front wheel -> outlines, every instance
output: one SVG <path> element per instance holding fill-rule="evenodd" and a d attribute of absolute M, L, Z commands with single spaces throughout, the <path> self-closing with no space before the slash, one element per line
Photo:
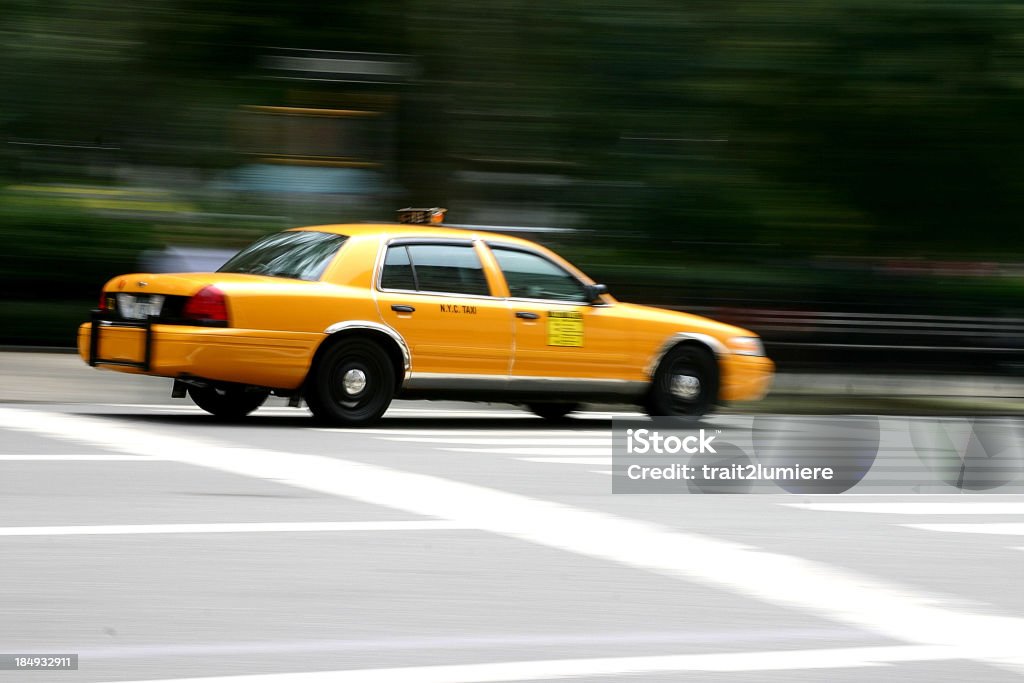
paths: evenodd
<path fill-rule="evenodd" d="M 536 415 L 550 421 L 558 421 L 563 419 L 571 413 L 579 409 L 579 403 L 528 403 L 526 407 Z"/>
<path fill-rule="evenodd" d="M 650 416 L 698 417 L 711 411 L 718 397 L 719 385 L 719 371 L 715 356 L 705 348 L 691 344 L 684 344 L 674 348 L 666 354 L 656 370 L 647 396 L 645 408 Z"/>
<path fill-rule="evenodd" d="M 311 371 L 305 393 L 308 406 L 318 420 L 329 423 L 352 426 L 368 425 L 380 418 L 389 406 L 395 391 L 395 371 L 389 358 L 383 349 L 370 340 L 355 338 L 338 341 L 325 351 Z"/>
<path fill-rule="evenodd" d="M 263 404 L 269 395 L 269 391 L 237 385 L 228 385 L 220 386 L 210 385 L 200 386 L 194 385 L 188 387 L 188 394 L 198 407 L 219 418 L 226 419 L 239 419 L 254 411 Z"/>

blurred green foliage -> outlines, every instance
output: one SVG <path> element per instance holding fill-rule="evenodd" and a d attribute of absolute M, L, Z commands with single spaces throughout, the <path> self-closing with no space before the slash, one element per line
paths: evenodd
<path fill-rule="evenodd" d="M 29 344 L 67 347 L 75 345 L 76 326 L 88 318 L 88 311 L 95 307 L 102 284 L 115 274 L 136 270 L 140 251 L 155 246 L 150 222 L 86 210 L 79 202 L 44 194 L 39 197 L 9 191 L 0 194 L 0 287 L 4 294 L 0 301 L 0 342 L 7 344 Z"/>
<path fill-rule="evenodd" d="M 505 0 L 485 4 L 430 0 L 328 3 L 155 0 L 133 7 L 68 0 L 44 8 L 31 0 L 3 0 L 0 84 L 11 104 L 0 116 L 0 131 L 17 138 L 117 141 L 121 160 L 211 168 L 234 164 L 227 113 L 242 104 L 272 99 L 278 86 L 255 77 L 266 46 L 401 53 L 414 56 L 422 69 L 416 82 L 402 88 L 404 112 L 399 137 L 400 177 L 410 197 L 428 196 L 433 203 L 453 199 L 452 170 L 485 166 L 563 173 L 575 181 L 554 199 L 582 212 L 584 226 L 613 233 L 627 228 L 655 237 L 730 244 L 771 244 L 788 253 L 998 254 L 1018 246 L 1024 167 L 1024 8 L 1017 1 L 813 0 L 799 4 L 760 0 L 680 3 L 664 0 L 630 3 Z"/>
<path fill-rule="evenodd" d="M 88 319 L 88 311 L 96 306 L 96 299 L 66 298 L 60 301 L 42 300 L 22 300 L 0 299 L 0 340 L 5 345 L 58 347 L 67 349 L 76 345 L 77 328 Z"/>
<path fill-rule="evenodd" d="M 459 0 L 355 0 L 343 3 L 283 3 L 267 0 L 155 0 L 128 5 L 81 0 L 0 0 L 0 88 L 7 102 L 0 114 L 0 133 L 11 142 L 0 153 L 0 176 L 15 182 L 45 182 L 106 173 L 128 183 L 139 166 L 187 168 L 194 187 L 243 162 L 233 139 L 233 117 L 244 104 L 287 104 L 289 88 L 379 93 L 372 85 L 284 83 L 269 77 L 262 61 L 269 47 L 402 54 L 417 64 L 414 80 L 385 87 L 399 101 L 391 172 L 401 194 L 375 198 L 380 218 L 400 203 L 447 204 L 456 223 L 462 206 L 495 204 L 514 207 L 553 206 L 587 232 L 577 260 L 614 264 L 615 278 L 659 298 L 705 295 L 739 299 L 871 302 L 989 310 L 1018 308 L 1019 279 L 1000 277 L 974 281 L 877 277 L 866 270 L 809 267 L 815 258 L 913 257 L 1007 262 L 1022 258 L 1024 200 L 1024 5 L 1014 0 L 696 0 L 641 0 L 633 3 L 515 0 L 476 3 Z M 4 201 L 0 206 L 8 286 L 34 271 L 28 291 L 59 296 L 70 287 L 95 287 L 112 273 L 131 269 L 131 253 L 150 244 L 146 222 Z M 223 197 L 196 200 L 204 206 L 237 206 L 239 213 L 274 215 L 272 223 L 321 215 L 297 201 Z M 71 143 L 40 154 L 23 142 Z M 238 231 L 210 232 L 214 241 L 238 242 Z M 190 240 L 205 242 L 194 222 L 182 221 Z M 162 241 L 173 221 L 155 231 Z"/>
<path fill-rule="evenodd" d="M 104 282 L 116 274 L 135 270 L 139 252 L 154 245 L 150 228 L 146 223 L 99 214 L 67 206 L 53 205 L 51 201 L 33 201 L 8 195 L 0 195 L 0 249 L 4 257 L 0 260 L 0 287 L 6 296 L 21 301 L 47 299 L 87 298 L 92 300 Z"/>

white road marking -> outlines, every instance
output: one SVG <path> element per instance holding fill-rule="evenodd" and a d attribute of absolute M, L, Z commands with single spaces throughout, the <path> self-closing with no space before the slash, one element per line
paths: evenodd
<path fill-rule="evenodd" d="M 1024 514 L 1024 502 L 1006 502 L 964 500 L 960 502 L 860 502 L 838 503 L 782 503 L 786 506 L 809 510 L 833 512 L 859 512 L 881 514 L 922 515 L 981 515 Z M 962 500 L 963 494 L 957 494 Z"/>
<path fill-rule="evenodd" d="M 358 428 L 320 427 L 313 430 L 334 433 L 346 433 L 370 435 L 400 435 L 404 437 L 415 437 L 419 436 L 434 437 L 452 436 L 465 437 L 495 438 L 499 436 L 507 437 L 507 441 L 518 436 L 533 435 L 539 432 L 546 437 L 557 438 L 568 438 L 574 436 L 583 436 L 592 438 L 596 436 L 605 436 L 607 433 L 604 428 L 596 429 L 592 427 L 582 428 L 575 430 L 538 430 L 525 428 L 511 429 L 442 429 L 436 428 L 432 429 L 382 428 Z"/>
<path fill-rule="evenodd" d="M 610 436 L 597 438 L 588 436 L 579 437 L 567 436 L 557 436 L 538 438 L 497 437 L 492 436 L 482 437 L 467 437 L 454 435 L 449 437 L 435 436 L 422 436 L 382 437 L 382 440 L 397 442 L 428 443 L 435 444 L 495 446 L 501 445 L 506 446 L 511 442 L 518 446 L 574 446 L 581 447 L 606 446 L 610 448 L 612 442 Z"/>
<path fill-rule="evenodd" d="M 492 435 L 488 437 L 462 437 L 458 436 L 444 437 L 386 437 L 377 437 L 381 440 L 406 443 L 422 443 L 437 444 L 435 448 L 449 452 L 508 455 L 537 455 L 537 457 L 519 457 L 514 459 L 521 461 L 548 464 L 591 465 L 612 465 L 612 459 L 608 456 L 611 446 L 611 436 L 600 438 L 579 438 L 575 436 L 558 436 L 547 438 L 523 438 L 515 436 L 507 436 L 496 438 Z M 443 447 L 447 445 L 465 446 L 472 445 L 487 446 L 505 444 L 503 447 Z M 515 447 L 507 447 L 508 443 L 515 443 Z"/>
<path fill-rule="evenodd" d="M 937 523 L 933 524 L 903 524 L 899 526 L 923 530 L 942 532 L 1000 535 L 1024 535 L 1024 523 L 952 523 L 946 524 Z"/>
<path fill-rule="evenodd" d="M 567 678 L 634 675 L 684 671 L 729 672 L 806 670 L 885 666 L 902 663 L 938 661 L 981 656 L 984 652 L 969 652 L 937 646 L 903 645 L 891 646 L 757 652 L 730 652 L 722 653 L 499 662 L 482 664 L 441 665 L 379 669 L 368 669 L 170 679 L 162 679 L 167 683 L 480 683 Z"/>
<path fill-rule="evenodd" d="M 405 419 L 428 418 L 477 418 L 497 420 L 502 420 L 506 419 L 540 421 L 540 418 L 529 413 L 521 413 L 517 411 L 475 411 L 453 410 L 399 410 L 395 411 L 389 410 L 384 416 L 385 421 L 388 417 Z"/>
<path fill-rule="evenodd" d="M 459 448 L 445 448 L 441 450 L 456 452 L 481 453 L 510 455 L 537 456 L 607 456 L 611 448 L 587 447 L 522 447 L 484 448 Z"/>
<path fill-rule="evenodd" d="M 105 403 L 100 405 L 109 407 L 179 412 L 188 412 L 200 415 L 207 413 L 191 402 L 183 403 L 156 404 L 122 403 Z M 260 413 L 273 413 L 299 416 L 308 415 L 310 411 L 303 409 L 299 409 L 287 406 L 262 406 L 256 410 Z"/>
<path fill-rule="evenodd" d="M 107 449 L 162 457 L 193 465 L 258 478 L 401 510 L 424 517 L 448 520 L 465 526 L 726 591 L 782 607 L 803 611 L 913 644 L 935 647 L 910 648 L 920 656 L 976 658 L 1024 672 L 1019 643 L 1024 642 L 1024 618 L 971 613 L 945 605 L 939 597 L 829 565 L 640 521 L 432 476 L 323 456 L 242 448 L 202 438 L 186 438 L 161 431 L 156 439 L 152 430 L 96 418 L 0 407 L 0 427 L 93 443 Z M 794 652 L 753 654 L 757 668 L 775 666 L 792 667 Z M 842 651 L 808 653 L 807 657 L 821 667 L 843 663 Z M 742 656 L 733 653 L 718 656 L 719 666 L 735 666 Z M 518 672 L 512 678 L 527 678 L 534 673 Z M 578 676 L 579 664 L 565 668 Z M 866 663 L 860 656 L 850 666 Z"/>
<path fill-rule="evenodd" d="M 405 521 L 323 522 L 273 523 L 221 523 L 75 526 L 0 527 L 0 536 L 49 536 L 104 535 L 169 534 L 241 533 L 296 532 L 398 531 L 455 530 L 466 530 L 466 526 L 443 520 L 412 520 Z"/>
<path fill-rule="evenodd" d="M 611 435 L 597 437 L 574 434 L 537 437 L 523 437 L 521 432 L 511 435 L 495 437 L 493 433 L 486 432 L 478 436 L 455 436 L 460 432 L 449 432 L 452 436 L 380 436 L 380 440 L 404 443 L 423 443 L 448 452 L 508 455 L 535 455 L 548 457 L 520 457 L 515 459 L 520 461 L 550 464 L 593 465 L 612 465 L 612 459 L 608 455 L 611 448 Z M 471 448 L 461 446 L 476 446 Z"/>
<path fill-rule="evenodd" d="M 540 423 L 542 418 L 525 409 L 520 409 L 500 407 L 489 409 L 456 408 L 450 409 L 422 407 L 389 407 L 386 414 L 399 414 L 411 416 L 432 415 L 473 415 L 493 418 L 512 417 L 523 417 Z M 570 416 L 568 420 L 607 420 L 613 417 L 647 417 L 643 413 L 628 411 L 577 411 Z"/>
<path fill-rule="evenodd" d="M 515 458 L 520 461 L 555 464 L 601 465 L 611 465 L 613 460 L 609 457 L 528 457 L 524 458 Z"/>
<path fill-rule="evenodd" d="M 792 628 L 662 631 L 621 631 L 537 633 L 453 633 L 439 636 L 419 635 L 397 635 L 380 637 L 283 640 L 216 641 L 149 643 L 134 642 L 106 645 L 50 644 L 57 651 L 78 653 L 81 660 L 147 659 L 177 657 L 357 652 L 363 654 L 373 653 L 454 650 L 486 650 L 527 647 L 534 651 L 567 646 L 672 644 L 677 645 L 725 645 L 734 648 L 743 643 L 784 643 L 792 647 L 794 642 L 823 641 L 876 641 L 877 637 L 858 630 L 839 627 L 819 628 Z"/>
<path fill-rule="evenodd" d="M 132 462 L 167 462 L 163 459 L 149 456 L 114 454 L 0 454 L 0 461 L 109 461 Z"/>
<path fill-rule="evenodd" d="M 412 407 L 398 407 L 393 405 L 388 408 L 388 412 L 397 413 L 403 413 L 415 415 L 427 413 L 454 413 L 488 415 L 494 417 L 499 417 L 507 415 L 524 416 L 526 417 L 537 418 L 527 411 L 510 407 L 504 407 L 488 409 L 480 408 L 449 408 L 451 409 L 424 407 L 420 408 Z"/>
<path fill-rule="evenodd" d="M 526 419 L 538 422 L 542 419 L 526 410 L 506 409 L 493 409 L 489 410 L 471 409 L 402 408 L 390 407 L 385 416 L 408 418 L 425 417 L 471 418 L 475 417 L 497 419 L 511 418 L 516 419 Z M 102 405 L 113 407 L 166 412 L 185 412 L 199 415 L 207 413 L 195 405 L 190 403 L 142 404 L 107 403 Z M 288 415 L 300 417 L 310 415 L 309 410 L 305 406 L 298 408 L 287 406 L 262 406 L 254 414 L 271 415 Z M 600 413 L 588 412 L 574 414 L 573 419 L 584 420 L 606 420 L 614 416 L 635 416 L 639 414 L 623 413 Z"/>

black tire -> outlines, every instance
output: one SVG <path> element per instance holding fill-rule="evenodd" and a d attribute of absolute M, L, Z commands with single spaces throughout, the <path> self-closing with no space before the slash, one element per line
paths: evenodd
<path fill-rule="evenodd" d="M 552 421 L 559 421 L 564 419 L 571 413 L 579 409 L 579 403 L 551 403 L 541 402 L 539 403 L 530 403 L 526 404 L 527 408 L 536 415 L 545 419 Z"/>
<path fill-rule="evenodd" d="M 719 371 L 716 357 L 705 347 L 694 344 L 682 344 L 670 350 L 661 361 L 653 377 L 644 406 L 650 416 L 689 417 L 698 417 L 711 411 L 717 402 L 719 389 Z"/>
<path fill-rule="evenodd" d="M 350 426 L 367 426 L 379 419 L 387 409 L 395 393 L 395 370 L 388 355 L 376 342 L 363 338 L 350 338 L 337 341 L 324 351 L 310 372 L 305 391 L 305 398 L 316 420 L 327 423 Z"/>
<path fill-rule="evenodd" d="M 243 418 L 261 406 L 269 396 L 269 391 L 238 385 L 226 385 L 218 386 L 208 385 L 206 386 L 188 386 L 188 394 L 198 407 L 219 418 L 229 420 Z"/>

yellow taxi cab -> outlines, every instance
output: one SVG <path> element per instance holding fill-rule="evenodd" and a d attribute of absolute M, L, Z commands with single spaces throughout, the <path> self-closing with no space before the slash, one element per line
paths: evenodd
<path fill-rule="evenodd" d="M 584 403 L 634 403 L 654 416 L 700 416 L 720 402 L 757 399 L 766 393 L 775 369 L 753 332 L 695 315 L 624 303 L 553 252 L 533 242 L 503 234 L 444 227 L 442 209 L 408 209 L 396 224 L 348 224 L 296 228 L 261 238 L 213 273 L 135 274 L 116 276 L 103 286 L 99 307 L 78 332 L 78 352 L 93 367 L 173 378 L 172 396 L 189 395 L 199 407 L 219 417 L 239 418 L 258 408 L 270 394 L 289 397 L 292 406 L 304 399 L 317 419 L 335 424 L 364 425 L 379 419 L 393 399 L 455 399 L 522 404 L 543 418 L 560 419 Z"/>

